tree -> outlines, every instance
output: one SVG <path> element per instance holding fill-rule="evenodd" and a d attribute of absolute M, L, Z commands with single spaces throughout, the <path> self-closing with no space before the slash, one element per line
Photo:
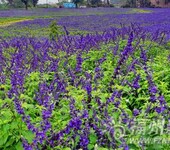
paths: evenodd
<path fill-rule="evenodd" d="M 32 0 L 32 3 L 35 8 L 38 2 L 38 0 Z"/>
<path fill-rule="evenodd" d="M 21 0 L 24 5 L 25 5 L 25 8 L 27 11 L 28 7 L 29 0 Z"/>
<path fill-rule="evenodd" d="M 139 6 L 140 7 L 149 7 L 151 4 L 150 0 L 127 0 L 126 3 L 131 7 L 135 7 Z M 160 0 L 156 0 L 158 1 Z"/>
<path fill-rule="evenodd" d="M 109 7 L 110 3 L 110 0 L 107 0 L 107 4 Z"/>
<path fill-rule="evenodd" d="M 97 5 L 98 6 L 101 2 L 101 0 L 91 0 L 91 5 Z"/>
<path fill-rule="evenodd" d="M 78 8 L 78 4 L 81 3 L 83 3 L 83 0 L 74 0 L 71 2 L 75 3 L 76 7 L 77 8 Z"/>
<path fill-rule="evenodd" d="M 38 0 L 3 0 L 6 4 L 7 5 L 14 8 L 21 8 L 25 7 L 27 10 L 30 5 L 31 3 L 35 8 L 36 4 L 37 6 Z"/>
<path fill-rule="evenodd" d="M 140 7 L 149 7 L 151 3 L 150 4 L 150 0 L 138 0 L 138 1 L 140 5 Z"/>
<path fill-rule="evenodd" d="M 20 1 L 22 0 L 6 0 L 6 3 L 7 6 L 15 8 L 22 7 L 24 6 L 22 2 Z M 4 1 L 5 1 L 5 0 L 4 0 Z"/>
<path fill-rule="evenodd" d="M 170 0 L 165 0 L 165 4 L 166 6 L 169 2 L 170 4 Z"/>
<path fill-rule="evenodd" d="M 87 6 L 90 6 L 90 0 L 87 0 Z"/>
<path fill-rule="evenodd" d="M 14 0 L 7 0 L 7 5 L 12 6 L 14 5 Z"/>
<path fill-rule="evenodd" d="M 136 7 L 136 0 L 127 0 L 127 4 L 131 7 Z"/>
<path fill-rule="evenodd" d="M 0 2 L 3 4 L 7 2 L 4 0 L 0 0 Z"/>
<path fill-rule="evenodd" d="M 110 4 L 110 0 L 104 0 L 105 5 L 109 6 Z"/>

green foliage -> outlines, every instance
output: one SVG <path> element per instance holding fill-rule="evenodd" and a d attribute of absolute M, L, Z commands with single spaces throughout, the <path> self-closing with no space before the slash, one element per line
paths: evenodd
<path fill-rule="evenodd" d="M 8 99 L 7 93 L 10 88 L 10 83 L 8 79 L 4 85 L 0 85 L 0 106 L 2 106 L 0 109 L 0 131 L 0 149 L 7 149 L 20 150 L 22 149 L 21 138 L 24 137 L 31 143 L 33 138 L 35 135 L 27 129 L 20 116 L 16 113 L 12 99 Z M 97 89 L 92 91 L 92 108 L 94 109 L 98 107 L 94 99 L 98 96 L 104 103 L 112 95 L 106 90 L 112 78 L 113 72 L 119 58 L 119 55 L 114 55 L 112 49 L 115 45 L 115 43 L 106 44 L 102 44 L 100 49 L 91 49 L 89 53 L 82 52 L 82 58 L 88 58 L 84 60 L 82 66 L 82 71 L 78 75 L 85 79 L 84 72 L 89 72 L 94 80 L 95 73 L 94 70 L 97 65 L 97 61 L 104 56 L 106 56 L 106 60 L 101 65 L 103 76 L 98 82 L 98 86 L 92 81 L 92 88 L 97 87 Z M 39 85 L 42 82 L 50 83 L 50 82 L 54 77 L 55 72 L 40 73 L 35 71 L 26 76 L 24 86 L 24 91 L 19 98 L 26 113 L 31 116 L 31 121 L 38 127 L 41 120 L 41 112 L 43 107 L 38 104 L 35 98 L 38 91 Z M 165 97 L 169 105 L 170 103 L 170 63 L 168 59 L 164 59 L 169 55 L 169 51 L 155 43 L 152 43 L 152 47 L 147 52 L 149 60 L 148 66 L 153 69 L 153 79 L 161 92 Z M 137 90 L 132 89 L 129 85 L 122 86 L 119 80 L 114 80 L 115 83 L 113 88 L 123 92 L 121 103 L 121 108 L 127 111 L 130 117 L 134 108 L 143 109 L 147 108 L 147 102 L 149 98 L 148 88 L 148 84 L 146 80 L 146 75 L 144 71 L 140 66 L 136 65 L 137 71 L 136 73 L 141 75 L 140 88 Z M 148 140 L 156 137 L 165 139 L 170 137 L 164 134 L 160 135 L 150 131 L 149 123 L 146 120 L 145 132 L 141 133 L 136 129 L 133 133 L 124 125 L 120 124 L 120 110 L 118 109 L 113 113 L 114 106 L 109 103 L 108 109 L 109 115 L 111 115 L 115 126 L 123 126 L 127 132 L 126 138 L 130 149 L 138 150 L 139 149 L 138 143 L 142 137 L 148 138 Z M 57 101 L 53 99 L 53 101 L 56 106 L 51 118 L 52 128 L 55 133 L 65 128 L 70 119 L 69 108 L 69 100 L 61 95 Z M 68 82 L 67 73 L 67 67 L 76 68 L 76 54 L 70 55 L 68 58 L 68 66 L 63 67 L 67 53 L 60 51 L 57 56 L 50 53 L 48 54 L 55 59 L 60 58 L 62 59 L 59 64 L 58 73 L 60 75 Z M 68 95 L 75 99 L 75 105 L 78 110 L 83 110 L 82 100 L 87 100 L 87 93 L 81 86 L 75 87 L 69 84 L 66 89 L 68 91 Z M 90 131 L 88 149 L 90 150 L 95 149 L 104 150 L 108 148 L 101 147 L 96 144 L 97 137 L 94 131 Z M 128 81 L 132 81 L 136 74 L 130 72 L 126 73 L 127 68 L 133 58 L 129 57 L 126 64 L 122 68 L 122 72 L 127 74 L 125 76 L 121 75 L 118 79 L 124 79 Z M 55 22 L 50 26 L 51 31 L 50 38 L 54 39 L 61 35 L 60 28 Z M 119 44 L 118 54 L 123 50 L 126 44 L 126 40 L 122 40 Z M 9 49 L 3 54 L 8 58 L 10 58 L 10 54 L 14 53 L 14 49 Z M 156 145 L 157 149 L 169 149 L 168 143 L 163 145 Z M 145 113 L 141 112 L 137 118 L 137 121 L 145 117 Z M 155 149 L 155 145 L 149 143 L 145 146 L 149 149 Z M 136 58 L 140 57 L 140 49 L 137 49 L 134 54 Z M 66 147 L 64 148 L 57 145 L 56 149 L 63 149 L 68 150 L 72 148 Z M 150 41 L 146 41 L 145 49 L 150 45 Z M 149 117 L 151 118 L 157 115 L 155 113 L 151 113 Z M 92 111 L 90 111 L 88 115 L 92 117 Z M 136 139 L 133 143 L 130 139 Z M 160 119 L 160 115 L 156 116 Z M 110 139 L 109 135 L 106 136 Z M 133 45 L 135 45 L 134 41 Z"/>
<path fill-rule="evenodd" d="M 30 143 L 34 137 L 33 133 L 28 130 L 26 126 L 22 121 L 21 116 L 20 117 L 16 111 L 15 111 L 13 103 L 11 99 L 5 98 L 4 100 L 0 99 L 0 106 L 3 106 L 1 107 L 0 116 L 0 137 L 0 149 L 4 149 L 19 150 L 23 150 L 22 144 L 21 142 L 21 138 L 23 137 L 29 141 Z M 2 107 L 5 106 L 7 107 Z"/>
<path fill-rule="evenodd" d="M 101 0 L 92 0 L 90 1 L 92 5 L 93 6 L 98 6 L 101 2 Z"/>
<path fill-rule="evenodd" d="M 57 25 L 56 21 L 53 21 L 50 26 L 50 32 L 49 36 L 51 40 L 56 40 L 62 33 L 61 27 L 58 25 Z"/>
<path fill-rule="evenodd" d="M 72 2 L 76 4 L 76 8 L 79 6 L 77 5 L 83 3 L 84 0 L 72 0 Z"/>

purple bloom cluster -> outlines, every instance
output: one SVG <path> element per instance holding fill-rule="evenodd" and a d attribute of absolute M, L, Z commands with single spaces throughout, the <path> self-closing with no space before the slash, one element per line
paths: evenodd
<path fill-rule="evenodd" d="M 115 67 L 113 78 L 115 78 L 119 75 L 121 67 L 128 58 L 129 56 L 133 51 L 132 43 L 133 39 L 133 33 L 132 31 L 129 37 L 127 45 L 120 55 L 120 56 L 116 69 Z"/>
<path fill-rule="evenodd" d="M 51 41 L 45 38 L 41 39 L 35 38 L 28 38 L 24 37 L 5 40 L 0 41 L 0 57 L 2 61 L 1 69 L 6 77 L 10 73 L 10 82 L 11 87 L 8 93 L 9 98 L 13 99 L 16 110 L 29 130 L 33 132 L 35 136 L 32 142 L 28 143 L 26 139 L 22 139 L 24 149 L 39 149 L 37 148 L 47 149 L 48 146 L 54 149 L 56 145 L 65 147 L 69 144 L 76 149 L 80 148 L 84 150 L 88 149 L 91 133 L 97 137 L 95 143 L 102 147 L 106 147 L 110 149 L 115 149 L 121 147 L 125 149 L 129 149 L 125 138 L 121 137 L 117 143 L 115 135 L 116 126 L 113 122 L 113 117 L 122 125 L 130 127 L 134 119 L 141 115 L 141 108 L 137 105 L 131 104 L 131 97 L 138 98 L 138 89 L 141 88 L 139 83 L 143 78 L 140 72 L 137 74 L 137 67 L 144 71 L 148 83 L 146 93 L 150 99 L 149 104 L 149 108 L 161 115 L 164 113 L 164 115 L 168 114 L 167 104 L 165 99 L 154 82 L 150 67 L 146 64 L 149 60 L 147 53 L 138 41 L 153 40 L 154 34 L 150 37 L 146 36 L 145 30 L 138 30 L 139 26 L 133 25 L 125 28 L 117 29 L 113 28 L 102 33 L 73 36 L 69 34 L 58 39 L 58 41 Z M 36 72 L 40 73 L 40 79 L 36 91 L 33 91 L 32 98 L 35 104 L 40 106 L 42 109 L 40 113 L 41 120 L 38 127 L 31 121 L 31 116 L 27 115 L 22 105 L 23 100 L 19 96 L 26 91 L 25 85 L 26 79 L 30 74 Z M 124 38 L 124 40 L 128 37 L 127 43 L 123 49 L 116 47 L 116 55 L 108 48 L 105 53 L 94 61 L 90 60 L 93 56 L 85 59 L 84 55 L 89 53 L 93 47 L 100 50 L 101 45 L 117 43 Z M 63 108 L 60 105 L 62 100 L 65 100 L 64 105 L 69 108 L 68 112 L 69 116 L 65 126 L 58 131 L 52 127 L 53 115 L 53 111 L 58 111 Z M 108 56 L 114 60 L 113 72 L 111 72 L 111 77 L 105 77 L 109 74 L 105 74 L 110 68 L 103 68 L 104 63 L 108 61 Z M 83 69 L 83 63 L 90 61 L 93 66 L 85 66 L 93 69 L 89 70 Z M 78 93 L 81 89 L 80 97 L 71 95 L 70 92 Z M 69 62 L 73 55 L 77 60 Z M 99 78 L 102 83 L 102 87 L 98 86 Z M 120 115 L 116 118 L 113 114 Z M 110 78 L 103 82 L 104 78 Z M 8 56 L 6 51 L 10 52 Z M 130 99 L 128 102 L 125 98 Z M 70 142 L 73 139 L 74 143 Z M 77 97 L 79 98 L 77 102 Z"/>
<path fill-rule="evenodd" d="M 14 35 L 16 36 L 24 34 L 18 31 L 22 29 L 29 37 L 30 33 L 27 31 L 28 27 L 31 31 L 37 29 L 43 29 L 48 26 L 52 20 L 57 20 L 58 24 L 64 27 L 64 29 L 67 36 L 69 30 L 73 30 L 93 32 L 101 32 L 115 28 L 113 29 L 125 28 L 130 25 L 134 23 L 141 26 L 136 30 L 144 30 L 149 33 L 154 34 L 165 32 L 166 32 L 166 39 L 169 40 L 170 36 L 170 22 L 169 9 L 144 9 L 145 11 L 149 11 L 149 13 L 140 13 L 140 8 L 138 13 L 134 13 L 132 9 L 127 9 L 105 8 L 98 8 L 90 9 L 92 8 L 82 9 L 70 9 L 72 10 L 64 9 L 51 8 L 47 9 L 41 9 L 28 11 L 22 10 L 8 10 L 0 12 L 0 17 L 4 17 L 33 16 L 37 17 L 49 16 L 48 18 L 42 18 L 16 23 L 8 27 L 3 28 L 2 32 L 6 31 L 11 34 L 8 35 Z M 41 35 L 41 33 L 36 36 L 46 36 L 45 34 Z M 154 36 L 155 39 L 160 36 Z M 63 13 L 67 15 L 63 17 Z M 65 30 L 65 27 L 67 27 L 67 30 Z M 144 37 L 148 35 L 144 35 Z"/>
<path fill-rule="evenodd" d="M 143 65 L 143 68 L 146 74 L 146 79 L 148 82 L 149 87 L 148 89 L 150 97 L 150 101 L 152 104 L 157 103 L 158 103 L 156 107 L 154 105 L 152 109 L 154 109 L 158 114 L 162 113 L 166 110 L 167 106 L 166 102 L 165 101 L 163 96 L 161 95 L 160 94 L 158 89 L 154 82 L 151 71 L 149 69 L 147 66 L 147 58 L 146 54 L 147 55 L 145 50 L 143 49 L 141 49 L 141 57 Z M 153 105 L 149 105 L 147 111 L 146 109 L 147 114 L 151 109 L 151 106 Z M 159 95 L 161 96 L 158 96 Z"/>
<path fill-rule="evenodd" d="M 135 89 L 139 89 L 140 87 L 139 83 L 140 77 L 140 75 L 137 75 L 133 82 L 133 86 Z"/>

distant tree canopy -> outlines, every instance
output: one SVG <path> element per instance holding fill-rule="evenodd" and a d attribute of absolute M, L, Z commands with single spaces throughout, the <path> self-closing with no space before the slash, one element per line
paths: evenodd
<path fill-rule="evenodd" d="M 35 8 L 38 3 L 38 0 L 32 0 L 32 3 Z"/>
<path fill-rule="evenodd" d="M 170 0 L 165 0 L 165 4 L 166 4 L 170 3 Z"/>
<path fill-rule="evenodd" d="M 7 5 L 13 6 L 12 5 L 14 4 L 14 0 L 7 0 Z"/>
<path fill-rule="evenodd" d="M 156 3 L 156 7 L 160 5 L 160 8 L 162 4 L 163 5 L 165 6 L 169 4 L 170 2 L 170 0 L 155 0 L 155 2 L 153 0 L 152 2 L 154 2 L 154 3 L 151 3 L 151 2 L 151 0 L 111 0 L 112 1 L 118 1 L 123 2 L 124 1 L 124 3 L 123 7 L 155 7 L 155 5 Z"/>
<path fill-rule="evenodd" d="M 22 8 L 20 7 L 25 7 L 25 9 L 29 9 L 27 8 L 32 5 L 33 7 L 37 7 L 36 6 L 38 2 L 38 0 L 6 0 L 7 5 L 11 7 Z"/>
<path fill-rule="evenodd" d="M 73 4 L 74 2 L 77 8 L 79 4 L 86 4 L 88 6 L 99 6 L 103 5 L 108 6 L 111 4 L 109 3 L 118 2 L 126 4 L 125 7 L 149 7 L 151 4 L 150 0 L 72 0 Z M 27 8 L 31 6 L 36 7 L 37 3 L 38 5 L 38 0 L 1 0 L 3 4 L 5 4 L 9 7 L 13 7 L 18 8 L 25 7 L 26 10 Z M 165 5 L 169 3 L 170 3 L 170 0 L 157 0 L 158 3 L 165 3 Z M 58 1 L 62 4 L 63 2 L 67 2 L 67 0 L 60 0 Z"/>
<path fill-rule="evenodd" d="M 150 4 L 150 0 L 127 0 L 126 2 L 129 7 L 135 7 L 139 6 L 142 7 L 146 7 L 150 6 L 151 2 Z"/>
<path fill-rule="evenodd" d="M 21 0 L 6 0 L 5 2 L 8 7 L 17 8 L 19 8 L 24 7 L 24 6 Z"/>
<path fill-rule="evenodd" d="M 76 6 L 76 8 L 78 8 L 78 4 L 84 3 L 82 2 L 85 0 L 72 0 L 73 4 L 74 2 Z"/>
<path fill-rule="evenodd" d="M 127 0 L 127 4 L 131 7 L 136 7 L 136 0 Z"/>
<path fill-rule="evenodd" d="M 150 0 L 139 0 L 140 6 L 141 7 L 149 7 L 151 4 Z"/>
<path fill-rule="evenodd" d="M 99 5 L 100 2 L 101 4 L 101 0 L 92 0 L 90 1 L 92 5 Z"/>
<path fill-rule="evenodd" d="M 72 0 L 73 4 L 74 2 L 77 8 L 78 6 L 78 4 L 86 4 L 88 6 L 98 6 L 102 4 L 106 5 L 110 5 L 110 0 L 103 0 L 105 1 L 99 0 Z"/>
<path fill-rule="evenodd" d="M 29 0 L 21 0 L 25 6 L 26 11 L 28 8 L 28 6 Z"/>

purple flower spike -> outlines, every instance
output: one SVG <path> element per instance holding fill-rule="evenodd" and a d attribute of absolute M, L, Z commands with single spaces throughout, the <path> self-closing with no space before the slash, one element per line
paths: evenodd
<path fill-rule="evenodd" d="M 140 88 L 139 82 L 140 78 L 140 75 L 136 75 L 138 76 L 134 79 L 133 84 L 133 88 L 138 89 Z"/>
<path fill-rule="evenodd" d="M 129 148 L 127 144 L 124 148 L 124 150 L 129 150 Z"/>
<path fill-rule="evenodd" d="M 158 114 L 162 113 L 165 109 L 162 105 L 161 107 L 156 107 L 155 109 Z"/>
<path fill-rule="evenodd" d="M 82 64 L 83 60 L 81 56 L 81 54 L 78 54 L 76 59 L 77 59 L 76 72 L 80 72 L 82 69 Z"/>
<path fill-rule="evenodd" d="M 150 93 L 156 94 L 157 92 L 157 87 L 155 86 L 153 86 L 149 89 Z"/>
<path fill-rule="evenodd" d="M 140 112 L 139 111 L 138 109 L 134 109 L 133 111 L 133 115 L 136 116 L 138 116 Z"/>
<path fill-rule="evenodd" d="M 87 146 L 89 142 L 88 137 L 86 135 L 82 135 L 80 138 L 80 146 L 84 149 L 82 150 L 87 150 Z"/>

